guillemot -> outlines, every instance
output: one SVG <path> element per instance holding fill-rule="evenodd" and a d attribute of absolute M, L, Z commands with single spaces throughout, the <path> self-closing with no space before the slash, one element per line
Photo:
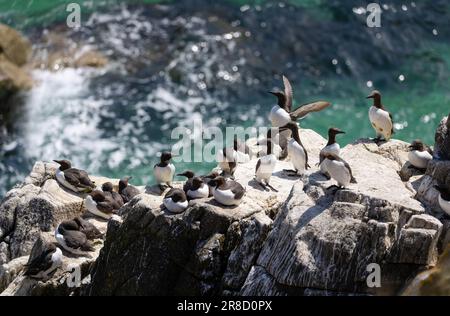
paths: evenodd
<path fill-rule="evenodd" d="M 25 270 L 24 275 L 31 278 L 38 279 L 42 279 L 47 280 L 58 268 L 62 266 L 62 251 L 52 243 L 48 243 L 44 245 L 40 254 L 33 258 L 30 257 L 28 262 L 25 266 Z"/>
<path fill-rule="evenodd" d="M 337 155 L 330 153 L 324 154 L 324 160 L 319 164 L 326 164 L 326 169 L 332 178 L 337 181 L 337 186 L 339 188 L 344 188 L 348 187 L 350 183 L 357 183 L 356 179 L 353 176 L 352 171 L 348 163 Z M 334 185 L 330 187 L 336 186 Z"/>
<path fill-rule="evenodd" d="M 432 150 L 421 141 L 421 140 L 418 139 L 413 141 L 409 147 L 410 151 L 408 155 L 409 162 L 410 162 L 413 167 L 420 170 L 425 171 L 428 165 L 429 161 L 431 161 L 433 158 L 432 154 Z"/>
<path fill-rule="evenodd" d="M 175 174 L 175 166 L 170 162 L 173 157 L 172 153 L 168 152 L 162 152 L 159 163 L 155 165 L 153 170 L 156 181 L 162 192 L 168 187 L 172 188 L 172 184 L 173 178 Z"/>
<path fill-rule="evenodd" d="M 331 103 L 324 101 L 319 101 L 299 106 L 296 110 L 292 110 L 293 102 L 293 90 L 290 81 L 283 75 L 284 91 L 270 91 L 270 93 L 277 97 L 277 104 L 272 107 L 269 118 L 273 127 L 277 127 L 281 128 L 291 122 L 295 122 L 299 119 L 306 117 L 309 113 L 321 111 L 331 105 Z M 283 151 L 279 159 L 284 159 L 287 155 L 287 139 L 289 135 L 282 134 L 279 143 Z"/>
<path fill-rule="evenodd" d="M 181 213 L 185 211 L 188 206 L 188 203 L 186 195 L 184 191 L 180 189 L 171 189 L 165 196 L 163 200 L 164 205 L 170 212 L 175 213 Z"/>
<path fill-rule="evenodd" d="M 130 177 L 126 177 L 122 178 L 119 182 L 119 194 L 120 194 L 122 198 L 124 203 L 127 203 L 133 199 L 133 198 L 142 193 L 137 188 L 131 185 L 129 185 L 129 180 L 133 179 L 130 175 Z"/>
<path fill-rule="evenodd" d="M 229 176 L 234 179 L 234 174 L 237 167 L 238 155 L 236 151 L 233 147 L 224 147 L 223 149 L 219 151 L 217 155 L 217 159 L 219 167 L 222 171 L 222 176 Z"/>
<path fill-rule="evenodd" d="M 233 180 L 226 180 L 224 177 L 220 176 L 212 180 L 214 186 L 213 195 L 215 200 L 219 203 L 226 206 L 235 206 L 239 205 L 245 193 L 245 190 L 243 186 L 237 182 Z"/>
<path fill-rule="evenodd" d="M 439 126 L 436 131 L 435 136 L 435 140 L 434 153 L 436 157 L 441 160 L 450 160 L 450 114 L 440 122 Z"/>
<path fill-rule="evenodd" d="M 97 190 L 93 190 L 85 199 L 85 205 L 87 210 L 91 213 L 101 218 L 106 219 L 110 219 L 114 213 L 115 209 L 115 204 L 114 200 L 107 198 L 104 192 Z"/>
<path fill-rule="evenodd" d="M 192 187 L 192 183 L 194 176 L 195 178 L 195 174 L 194 172 L 190 170 L 186 170 L 185 172 L 177 174 L 177 176 L 184 177 L 188 178 L 187 179 L 183 186 L 183 189 L 185 193 Z"/>
<path fill-rule="evenodd" d="M 55 238 L 60 246 L 67 251 L 71 253 L 76 255 L 89 256 L 88 253 L 94 251 L 94 249 L 87 237 L 83 232 L 79 231 L 79 226 L 74 220 L 61 222 L 55 231 Z"/>
<path fill-rule="evenodd" d="M 439 205 L 443 211 L 449 215 L 450 215 L 450 190 L 447 188 L 443 186 L 435 185 L 434 188 L 439 191 L 439 195 L 438 200 Z"/>
<path fill-rule="evenodd" d="M 209 189 L 209 197 L 213 196 L 213 193 L 214 187 L 211 182 L 212 182 L 212 180 L 219 176 L 219 173 L 216 171 L 214 171 L 210 173 L 210 174 L 202 176 L 201 177 L 203 181 L 203 182 L 207 184 Z"/>
<path fill-rule="evenodd" d="M 81 217 L 76 217 L 72 220 L 79 226 L 77 230 L 85 234 L 88 240 L 92 240 L 99 239 L 103 238 L 103 233 L 93 224 L 86 220 Z"/>
<path fill-rule="evenodd" d="M 272 144 L 272 131 L 273 130 L 269 129 L 266 140 L 266 154 L 259 159 L 258 159 L 255 171 L 255 179 L 261 186 L 265 191 L 269 188 L 277 193 L 278 191 L 270 185 L 270 179 L 275 168 L 277 160 L 277 158 L 272 152 L 273 145 Z"/>
<path fill-rule="evenodd" d="M 299 133 L 299 129 L 297 123 L 293 122 L 289 122 L 285 127 L 280 128 L 280 132 L 287 129 L 291 131 L 292 135 L 291 139 L 287 145 L 287 151 L 292 163 L 294 170 L 284 170 L 285 172 L 292 173 L 292 172 L 298 175 L 304 174 L 302 173 L 310 167 L 308 163 L 308 154 L 306 149 L 302 143 L 300 139 Z"/>
<path fill-rule="evenodd" d="M 106 197 L 106 198 L 110 199 L 114 202 L 113 205 L 114 209 L 117 210 L 121 208 L 124 204 L 123 198 L 122 197 L 119 193 L 114 191 L 114 188 L 112 183 L 111 182 L 107 182 L 102 185 L 102 189 Z"/>
<path fill-rule="evenodd" d="M 339 143 L 336 142 L 336 135 L 341 134 L 345 134 L 345 132 L 337 128 L 330 128 L 328 131 L 328 142 L 325 147 L 321 150 L 320 155 L 320 169 L 321 173 L 325 175 L 328 179 L 330 179 L 330 175 L 326 169 L 326 164 L 321 164 L 324 159 L 325 154 L 330 153 L 335 154 L 333 155 L 339 156 L 340 154 L 340 147 Z"/>
<path fill-rule="evenodd" d="M 86 171 L 74 168 L 73 169 L 70 160 L 55 160 L 53 161 L 60 165 L 56 172 L 56 179 L 61 185 L 70 190 L 77 193 L 81 192 L 86 193 L 92 191 L 95 187 L 94 182 L 90 179 L 88 174 Z"/>
<path fill-rule="evenodd" d="M 382 104 L 381 99 L 381 93 L 375 89 L 367 98 L 368 99 L 372 98 L 374 100 L 372 105 L 369 110 L 369 118 L 372 125 L 376 132 L 375 142 L 380 142 L 383 137 L 385 141 L 389 141 L 394 133 L 394 128 L 392 115 L 385 108 Z"/>

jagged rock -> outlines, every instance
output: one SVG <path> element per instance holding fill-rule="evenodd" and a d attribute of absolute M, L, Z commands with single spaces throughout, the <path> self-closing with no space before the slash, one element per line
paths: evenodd
<path fill-rule="evenodd" d="M 246 280 L 241 293 L 248 295 L 276 295 L 292 293 L 302 293 L 306 289 L 348 293 L 374 293 L 374 290 L 367 287 L 366 280 L 368 273 L 366 269 L 370 263 L 378 263 L 381 267 L 384 291 L 392 294 L 400 288 L 408 277 L 415 275 L 418 264 L 424 266 L 432 262 L 441 226 L 440 221 L 421 215 L 425 211 L 422 205 L 412 197 L 413 193 L 403 183 L 397 173 L 405 162 L 395 157 L 402 157 L 396 142 L 383 144 L 379 149 L 373 144 L 362 141 L 343 148 L 343 158 L 350 163 L 358 183 L 347 190 L 343 190 L 333 195 L 324 189 L 332 182 L 323 181 L 319 175 L 313 174 L 307 179 L 295 185 L 288 200 L 276 218 L 271 231 L 258 258 L 255 269 Z M 409 247 L 409 239 L 401 237 L 415 230 L 413 227 L 423 227 L 423 231 L 431 234 L 416 236 L 417 245 Z M 402 263 L 393 259 L 402 250 Z M 417 253 L 425 250 L 425 254 Z"/>
<path fill-rule="evenodd" d="M 34 243 L 42 232 L 49 232 L 54 230 L 59 223 L 65 220 L 80 216 L 85 212 L 83 196 L 64 189 L 53 179 L 56 171 L 57 165 L 53 163 L 37 162 L 32 171 L 25 181 L 7 193 L 0 206 L 0 242 L 4 242 L 8 238 L 6 250 L 3 245 L 0 249 L 0 259 L 5 257 L 9 260 L 29 254 Z M 100 185 L 109 179 L 92 177 L 93 180 Z"/>
<path fill-rule="evenodd" d="M 10 261 L 10 262 L 2 264 L 0 267 L 0 293 L 2 293 L 4 289 L 6 289 L 10 283 L 14 280 L 19 273 L 23 270 L 24 266 L 28 261 L 28 256 L 23 256 L 25 257 L 20 257 Z"/>

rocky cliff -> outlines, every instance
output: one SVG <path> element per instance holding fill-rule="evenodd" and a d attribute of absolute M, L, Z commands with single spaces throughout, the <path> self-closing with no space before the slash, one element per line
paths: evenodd
<path fill-rule="evenodd" d="M 64 265 L 52 279 L 46 282 L 29 281 L 20 274 L 36 240 L 52 237 L 52 232 L 59 221 L 84 213 L 83 199 L 60 188 L 53 178 L 56 165 L 38 162 L 27 179 L 8 193 L 0 206 L 0 288 L 4 295 L 40 295 L 45 294 L 76 295 L 337 295 L 398 294 L 406 284 L 419 273 L 436 265 L 439 252 L 448 241 L 448 220 L 440 213 L 415 199 L 417 189 L 424 185 L 428 175 L 411 177 L 409 181 L 403 182 L 399 174 L 406 161 L 408 144 L 394 140 L 380 146 L 363 140 L 344 148 L 343 156 L 351 165 L 358 183 L 345 190 L 326 189 L 333 183 L 319 174 L 316 166 L 320 149 L 326 142 L 321 136 L 310 130 L 301 130 L 301 136 L 310 155 L 312 169 L 303 177 L 287 177 L 282 170 L 290 168 L 289 161 L 279 162 L 271 183 L 279 192 L 264 192 L 253 180 L 256 159 L 239 166 L 235 178 L 247 187 L 247 192 L 241 205 L 237 207 L 222 207 L 210 199 L 192 201 L 189 208 L 182 214 L 175 215 L 166 213 L 162 208 L 162 197 L 153 193 L 152 187 L 141 188 L 143 193 L 126 205 L 108 222 L 89 219 L 107 234 L 104 243 L 98 243 L 91 258 L 75 258 L 65 254 Z M 380 266 L 380 287 L 369 287 L 367 281 L 374 263 Z M 81 272 L 80 281 L 74 288 L 66 284 L 76 266 Z M 96 182 L 101 183 L 107 179 L 96 178 Z"/>

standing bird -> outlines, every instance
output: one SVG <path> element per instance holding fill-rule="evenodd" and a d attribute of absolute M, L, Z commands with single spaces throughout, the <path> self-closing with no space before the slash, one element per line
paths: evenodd
<path fill-rule="evenodd" d="M 220 176 L 213 179 L 214 188 L 213 193 L 214 199 L 219 203 L 226 206 L 235 206 L 239 205 L 245 193 L 245 190 L 242 185 L 232 179 L 227 181 L 224 177 Z"/>
<path fill-rule="evenodd" d="M 374 139 L 377 143 L 383 139 L 388 142 L 394 133 L 394 128 L 392 115 L 385 108 L 382 104 L 381 99 L 381 95 L 379 91 L 375 90 L 366 98 L 369 99 L 373 99 L 373 104 L 369 110 L 369 118 L 372 125 L 376 132 L 376 138 Z"/>
<path fill-rule="evenodd" d="M 99 190 L 93 190 L 85 199 L 85 205 L 87 210 L 94 215 L 104 219 L 110 219 L 114 213 L 115 209 L 115 202 L 111 199 L 107 199 L 105 193 Z"/>
<path fill-rule="evenodd" d="M 295 170 L 284 170 L 285 172 L 292 173 L 296 175 L 301 175 L 310 167 L 308 163 L 308 154 L 306 149 L 302 143 L 300 139 L 299 133 L 298 126 L 295 122 L 290 122 L 284 127 L 280 128 L 280 132 L 286 129 L 290 130 L 292 134 L 292 139 L 288 143 L 287 147 L 288 151 L 288 155 L 290 156 L 291 162 Z"/>
<path fill-rule="evenodd" d="M 189 199 L 198 199 L 205 198 L 209 197 L 209 186 L 206 184 L 204 182 L 200 177 L 193 177 L 192 182 L 187 189 L 186 194 Z"/>
<path fill-rule="evenodd" d="M 421 140 L 418 139 L 413 141 L 411 145 L 409 147 L 410 151 L 408 155 L 409 162 L 410 162 L 413 167 L 422 171 L 426 170 L 428 164 L 433 158 L 432 154 L 432 150 L 421 141 Z"/>
<path fill-rule="evenodd" d="M 306 117 L 310 112 L 318 112 L 330 106 L 330 103 L 325 101 L 320 101 L 300 106 L 294 110 L 292 109 L 293 103 L 293 91 L 292 86 L 287 78 L 283 75 L 284 91 L 270 91 L 270 93 L 277 97 L 277 103 L 271 110 L 269 117 L 273 127 L 282 127 L 291 122 L 295 122 L 299 119 Z M 287 139 L 289 135 L 281 134 L 279 145 L 280 145 L 283 151 L 279 159 L 284 159 L 287 155 Z"/>
<path fill-rule="evenodd" d="M 24 275 L 35 279 L 40 279 L 47 280 L 51 275 L 54 272 L 60 267 L 62 266 L 62 252 L 54 243 L 50 243 L 43 246 L 41 253 L 33 258 L 30 257 L 28 262 L 25 266 L 25 270 Z"/>
<path fill-rule="evenodd" d="M 331 153 L 337 156 L 340 156 L 340 147 L 339 143 L 336 142 L 336 135 L 341 134 L 345 134 L 345 132 L 337 128 L 330 128 L 328 131 L 328 142 L 325 147 L 321 150 L 320 155 L 320 170 L 322 174 L 323 174 L 329 179 L 331 178 L 327 170 L 326 171 L 326 166 L 325 164 L 321 164 L 326 154 Z"/>
<path fill-rule="evenodd" d="M 122 198 L 124 203 L 128 203 L 130 201 L 136 196 L 140 194 L 141 194 L 140 190 L 135 187 L 131 185 L 129 185 L 129 180 L 133 179 L 131 178 L 133 177 L 123 177 L 119 182 L 119 194 L 120 194 Z"/>
<path fill-rule="evenodd" d="M 445 160 L 450 160 L 450 114 L 440 122 L 439 126 L 436 131 L 435 136 L 435 148 L 434 146 L 435 155 L 438 159 Z"/>
<path fill-rule="evenodd" d="M 434 187 L 434 188 L 439 191 L 440 195 L 439 193 L 438 201 L 439 205 L 443 211 L 449 215 L 450 215 L 450 191 L 448 188 L 441 186 L 438 185 Z"/>
<path fill-rule="evenodd" d="M 186 195 L 184 191 L 180 189 L 171 189 L 165 196 L 163 200 L 164 205 L 170 212 L 175 213 L 181 213 L 185 211 L 188 206 L 188 203 Z"/>
<path fill-rule="evenodd" d="M 320 164 L 326 164 L 326 169 L 332 178 L 337 181 L 337 188 L 344 188 L 348 187 L 350 183 L 357 183 L 356 179 L 353 176 L 352 171 L 348 163 L 338 156 L 332 153 L 328 153 L 324 155 L 324 159 Z M 336 186 L 335 184 L 331 187 Z"/>
<path fill-rule="evenodd" d="M 114 203 L 113 206 L 115 210 L 117 210 L 121 208 L 124 204 L 124 203 L 123 199 L 120 194 L 114 191 L 113 185 L 111 182 L 107 182 L 102 185 L 102 189 L 107 199 L 111 199 Z"/>
<path fill-rule="evenodd" d="M 94 182 L 90 179 L 88 174 L 86 171 L 74 168 L 72 168 L 71 162 L 67 160 L 55 160 L 53 161 L 60 165 L 56 172 L 56 179 L 61 185 L 70 190 L 77 193 L 84 193 L 91 192 L 95 187 Z"/>
<path fill-rule="evenodd" d="M 272 142 L 272 131 L 273 130 L 269 129 L 266 140 L 267 144 L 267 150 L 266 155 L 262 156 L 258 161 L 256 166 L 255 175 L 255 180 L 261 185 L 263 189 L 267 191 L 269 187 L 272 191 L 279 192 L 270 185 L 270 179 L 276 166 L 277 158 L 272 152 L 273 145 Z"/>
<path fill-rule="evenodd" d="M 71 253 L 76 255 L 89 256 L 88 252 L 94 251 L 93 247 L 89 241 L 85 233 L 79 231 L 79 225 L 73 220 L 61 222 L 55 232 L 55 237 L 58 243 L 62 248 Z"/>
<path fill-rule="evenodd" d="M 156 181 L 162 192 L 166 189 L 166 186 L 172 188 L 172 184 L 173 178 L 175 174 L 175 166 L 170 162 L 173 157 L 172 153 L 168 152 L 162 152 L 159 163 L 155 165 L 153 170 Z"/>

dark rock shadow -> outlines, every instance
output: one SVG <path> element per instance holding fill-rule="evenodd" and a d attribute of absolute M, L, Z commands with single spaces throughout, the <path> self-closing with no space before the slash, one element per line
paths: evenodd
<path fill-rule="evenodd" d="M 266 190 L 254 179 L 253 179 L 248 182 L 248 184 L 249 186 L 258 191 L 262 192 L 266 192 L 268 193 L 272 191 L 273 190 Z"/>

